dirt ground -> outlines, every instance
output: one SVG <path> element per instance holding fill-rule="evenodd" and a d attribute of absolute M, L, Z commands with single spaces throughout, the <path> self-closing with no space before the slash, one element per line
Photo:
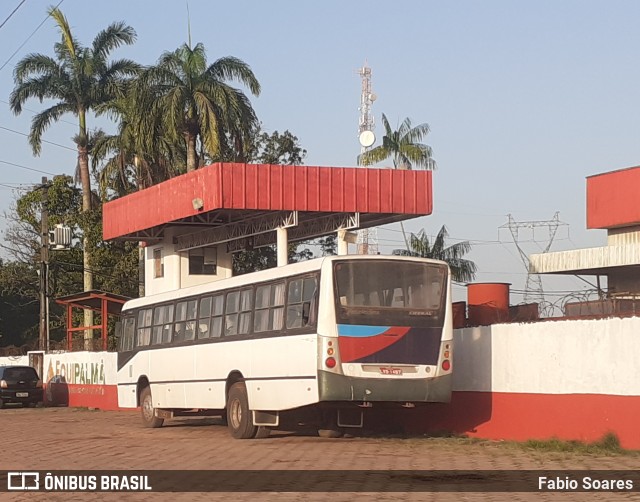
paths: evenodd
<path fill-rule="evenodd" d="M 517 444 L 454 438 L 351 437 L 336 439 L 323 439 L 304 431 L 292 432 L 277 431 L 265 439 L 234 441 L 219 420 L 210 418 L 171 420 L 159 429 L 143 429 L 137 412 L 109 412 L 62 408 L 0 409 L 0 429 L 2 440 L 0 455 L 0 471 L 93 470 L 206 470 L 215 472 L 221 470 L 248 471 L 246 483 L 251 483 L 250 475 L 261 476 L 260 471 L 297 471 L 282 491 L 253 493 L 242 491 L 244 479 L 237 479 L 237 491 L 226 493 L 42 493 L 10 492 L 0 493 L 0 500 L 141 500 L 272 500 L 276 501 L 311 500 L 351 501 L 358 500 L 531 500 L 640 500 L 640 492 L 611 493 L 453 492 L 436 493 L 420 491 L 419 485 L 407 477 L 405 492 L 386 492 L 385 477 L 358 478 L 352 492 L 292 492 L 300 486 L 310 486 L 309 477 L 328 471 L 336 483 L 353 481 L 348 471 L 430 471 L 434 470 L 477 471 L 476 482 L 491 478 L 485 471 L 565 470 L 640 470 L 640 453 L 601 455 L 544 451 L 540 449 L 527 449 Z M 450 481 L 464 487 L 465 479 Z"/>

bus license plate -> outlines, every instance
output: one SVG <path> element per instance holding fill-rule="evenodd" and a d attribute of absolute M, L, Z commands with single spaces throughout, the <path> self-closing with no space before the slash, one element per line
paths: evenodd
<path fill-rule="evenodd" d="M 16 397 L 21 398 L 28 397 L 29 395 L 29 393 L 27 392 L 17 392 L 16 395 Z"/>
<path fill-rule="evenodd" d="M 381 367 L 380 369 L 380 373 L 386 375 L 401 375 L 403 374 L 403 370 L 401 368 Z"/>

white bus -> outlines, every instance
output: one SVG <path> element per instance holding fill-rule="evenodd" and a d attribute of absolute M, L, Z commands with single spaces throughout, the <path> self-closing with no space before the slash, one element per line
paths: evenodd
<path fill-rule="evenodd" d="M 271 429 L 289 422 L 314 424 L 321 436 L 338 437 L 345 427 L 362 427 L 368 408 L 387 406 L 413 407 L 418 403 L 450 401 L 452 370 L 452 318 L 448 264 L 428 259 L 396 256 L 347 255 L 321 258 L 128 301 L 124 306 L 119 333 L 118 374 L 118 399 L 120 408 L 141 408 L 142 422 L 146 427 L 160 427 L 165 419 L 192 414 L 218 414 L 226 420 L 232 436 L 241 439 L 267 436 Z"/>

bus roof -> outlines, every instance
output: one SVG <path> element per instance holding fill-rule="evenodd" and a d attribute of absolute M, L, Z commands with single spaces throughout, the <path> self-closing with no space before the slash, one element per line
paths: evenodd
<path fill-rule="evenodd" d="M 424 258 L 392 255 L 340 255 L 336 256 L 328 256 L 268 269 L 210 282 L 203 284 L 134 299 L 127 302 L 123 307 L 123 311 L 172 300 L 194 296 L 204 293 L 249 285 L 259 282 L 317 271 L 321 269 L 323 264 L 328 261 L 355 260 L 383 260 L 406 261 L 417 261 L 444 264 L 444 262 Z"/>

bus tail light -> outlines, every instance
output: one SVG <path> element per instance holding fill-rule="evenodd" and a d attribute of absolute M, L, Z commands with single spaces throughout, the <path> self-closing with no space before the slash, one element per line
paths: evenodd
<path fill-rule="evenodd" d="M 325 365 L 329 368 L 333 368 L 336 366 L 336 362 L 335 358 L 331 357 L 328 357 L 325 361 Z"/>
<path fill-rule="evenodd" d="M 441 366 L 444 371 L 449 371 L 451 368 L 451 364 L 449 360 L 447 359 L 443 360 L 443 361 Z"/>

